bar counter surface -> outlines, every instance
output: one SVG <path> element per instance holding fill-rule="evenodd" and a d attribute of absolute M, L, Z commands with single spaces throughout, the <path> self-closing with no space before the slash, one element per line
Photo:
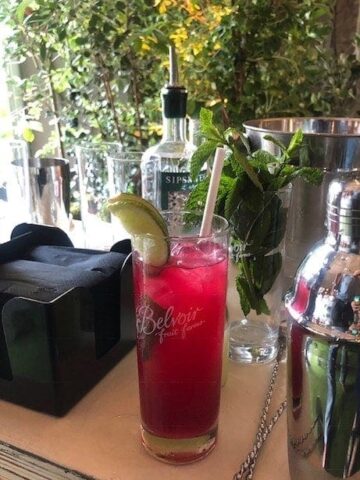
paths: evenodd
<path fill-rule="evenodd" d="M 3 401 L 0 404 L 0 440 L 4 442 L 63 466 L 99 480 L 149 480 L 162 478 L 168 480 L 183 480 L 187 479 L 206 480 L 231 479 L 252 446 L 271 371 L 271 364 L 246 366 L 229 362 L 228 377 L 222 392 L 218 444 L 208 457 L 196 463 L 184 466 L 173 466 L 162 463 L 149 456 L 141 446 L 139 430 L 139 409 L 136 358 L 134 349 L 91 391 L 62 419 L 35 412 Z M 260 455 L 255 473 L 255 480 L 289 480 L 286 445 L 286 413 L 274 428 Z M 4 466 L 4 451 L 0 454 L 0 476 L 2 480 L 24 478 L 35 480 L 46 478 L 73 478 L 70 473 L 58 476 L 42 477 L 40 471 L 27 476 L 16 476 L 16 460 L 13 469 Z M 285 395 L 285 362 L 282 361 L 270 412 L 276 408 Z"/>
<path fill-rule="evenodd" d="M 136 352 L 134 348 L 78 403 L 64 417 L 59 418 L 33 411 L 4 401 L 0 401 L 0 480 L 79 480 L 86 478 L 101 480 L 231 480 L 252 448 L 272 369 L 272 364 L 258 365 L 242 365 L 229 361 L 227 381 L 222 390 L 219 425 L 218 443 L 208 457 L 191 465 L 174 466 L 163 463 L 151 457 L 142 447 L 139 428 L 140 420 Z M 284 412 L 262 448 L 255 471 L 254 480 L 289 480 L 286 435 L 286 412 Z M 269 413 L 269 418 L 285 397 L 286 363 L 282 360 Z M 239 317 L 239 302 L 235 288 L 234 273 L 230 268 L 227 306 L 230 320 Z M 124 288 L 121 300 L 131 298 L 131 292 Z"/>

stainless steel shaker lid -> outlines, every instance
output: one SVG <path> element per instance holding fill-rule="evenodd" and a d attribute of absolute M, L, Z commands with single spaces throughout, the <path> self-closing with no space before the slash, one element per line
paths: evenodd
<path fill-rule="evenodd" d="M 318 334 L 353 342 L 360 342 L 360 252 L 359 247 L 360 233 L 360 171 L 340 172 L 338 178 L 332 181 L 329 187 L 327 206 L 327 221 L 329 234 L 323 243 L 317 245 L 307 256 L 297 271 L 292 292 L 287 295 L 286 302 L 287 309 L 293 318 Z"/>
<path fill-rule="evenodd" d="M 358 250 L 358 244 L 360 237 L 360 170 L 354 170 L 352 171 L 339 171 L 339 176 L 330 183 L 327 200 L 327 227 L 330 234 L 334 235 L 340 249 Z"/>

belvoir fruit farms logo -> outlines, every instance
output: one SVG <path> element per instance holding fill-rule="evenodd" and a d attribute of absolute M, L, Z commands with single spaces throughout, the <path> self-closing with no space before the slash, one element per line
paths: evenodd
<path fill-rule="evenodd" d="M 197 320 L 197 315 L 204 309 L 196 307 L 192 307 L 186 312 L 175 312 L 175 308 L 171 306 L 165 309 L 151 303 L 144 303 L 137 307 L 136 314 L 136 321 L 138 337 L 143 339 L 147 336 L 159 336 L 159 343 L 163 343 L 166 338 L 178 338 L 185 339 L 190 332 L 204 324 L 204 320 Z"/>

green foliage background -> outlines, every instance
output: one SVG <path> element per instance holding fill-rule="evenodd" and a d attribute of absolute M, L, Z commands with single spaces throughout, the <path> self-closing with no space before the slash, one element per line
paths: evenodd
<path fill-rule="evenodd" d="M 196 117 L 201 106 L 211 107 L 217 117 L 221 117 L 225 124 L 240 125 L 243 120 L 258 117 L 292 115 L 346 115 L 353 113 L 359 67 L 354 55 L 336 55 L 330 47 L 335 1 L 331 0 L 220 0 L 16 0 L 1 0 L 0 5 L 0 21 L 10 27 L 6 50 L 5 63 L 30 61 L 36 65 L 37 73 L 25 79 L 14 79 L 24 95 L 27 121 L 39 120 L 44 112 L 56 125 L 65 151 L 78 141 L 120 141 L 132 147 L 145 147 L 159 139 L 161 118 L 159 90 L 167 78 L 167 48 L 170 41 L 176 45 L 180 60 L 182 81 L 189 89 L 188 114 Z M 27 129 L 26 136 L 30 140 L 32 135 Z"/>

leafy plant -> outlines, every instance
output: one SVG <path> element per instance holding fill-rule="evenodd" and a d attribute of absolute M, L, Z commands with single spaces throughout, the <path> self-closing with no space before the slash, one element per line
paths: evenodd
<path fill-rule="evenodd" d="M 173 26 L 172 37 L 180 53 L 185 78 L 190 80 L 188 84 L 192 111 L 197 111 L 200 105 L 211 107 L 217 118 L 226 124 L 240 126 L 242 121 L 252 118 L 263 118 L 271 116 L 302 116 L 341 115 L 354 110 L 356 94 L 356 82 L 359 77 L 359 64 L 355 56 L 355 50 L 347 54 L 339 54 L 332 48 L 330 40 L 333 34 L 338 9 L 336 0 L 304 1 L 291 0 L 279 1 L 258 0 L 212 1 L 207 11 L 204 6 L 206 2 L 188 2 L 179 10 L 177 0 L 161 0 L 165 17 Z M 354 44 L 358 41 L 354 34 Z"/>
<path fill-rule="evenodd" d="M 214 124 L 212 112 L 203 108 L 200 113 L 200 124 L 201 132 L 205 139 L 192 157 L 191 172 L 194 179 L 212 155 L 218 146 L 225 146 L 227 151 L 216 204 L 216 212 L 226 218 L 230 223 L 232 231 L 233 258 L 239 269 L 236 284 L 243 312 L 246 316 L 252 308 L 259 314 L 270 314 L 269 309 L 264 297 L 272 287 L 280 271 L 282 262 L 281 252 L 275 251 L 284 237 L 286 226 L 287 208 L 282 199 L 282 192 L 295 178 L 300 177 L 316 186 L 322 182 L 322 173 L 320 169 L 295 165 L 292 162 L 303 141 L 303 135 L 300 129 L 295 133 L 287 147 L 269 135 L 266 139 L 277 144 L 282 154 L 276 156 L 262 150 L 252 152 L 246 138 L 242 132 L 233 128 L 221 129 Z M 198 210 L 204 208 L 209 184 L 209 178 L 197 185 L 190 195 L 187 206 L 191 210 Z"/>
<path fill-rule="evenodd" d="M 6 62 L 18 63 L 21 69 L 26 64 L 35 67 L 30 75 L 13 76 L 12 82 L 19 88 L 25 104 L 22 113 L 27 121 L 27 126 L 31 128 L 32 122 L 47 119 L 57 128 L 57 141 L 61 140 L 63 155 L 72 150 L 73 145 L 82 142 L 90 143 L 117 141 L 131 147 L 147 146 L 151 138 L 159 139 L 159 86 L 165 82 L 164 61 L 166 57 L 168 39 L 162 33 L 162 23 L 152 5 L 145 1 L 119 0 L 112 2 L 100 0 L 66 0 L 59 2 L 55 0 L 12 0 L 8 2 L 0 2 L 0 21 L 9 27 L 6 45 Z M 28 131 L 27 140 L 31 139 Z"/>
<path fill-rule="evenodd" d="M 57 147 L 60 139 L 63 154 L 69 153 L 76 142 L 120 141 L 126 146 L 143 148 L 158 140 L 161 133 L 160 88 L 167 80 L 167 48 L 170 41 L 177 47 L 182 82 L 189 88 L 188 113 L 197 117 L 201 105 L 211 107 L 216 117 L 237 126 L 245 119 L 273 116 L 351 115 L 356 112 L 356 85 L 359 75 L 359 63 L 353 53 L 339 55 L 329 46 L 336 10 L 334 0 L 279 1 L 217 0 L 192 0 L 180 3 L 176 0 L 85 0 L 9 0 L 0 2 L 0 22 L 8 27 L 4 64 L 34 64 L 34 72 L 26 77 L 21 75 L 13 79 L 24 100 L 24 108 L 19 114 L 24 115 L 27 123 L 24 133 L 27 140 L 32 141 L 39 121 L 49 120 L 56 128 L 52 146 Z M 19 115 L 15 115 L 13 123 L 18 124 Z"/>

